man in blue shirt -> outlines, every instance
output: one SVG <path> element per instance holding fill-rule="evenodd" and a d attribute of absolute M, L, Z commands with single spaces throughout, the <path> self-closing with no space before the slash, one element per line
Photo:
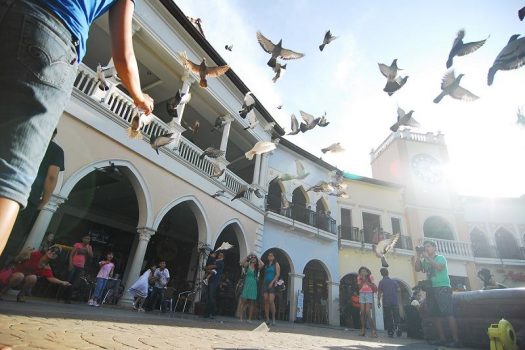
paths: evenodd
<path fill-rule="evenodd" d="M 402 332 L 399 327 L 399 322 L 400 318 L 399 314 L 398 293 L 400 289 L 397 282 L 389 278 L 389 272 L 387 268 L 381 268 L 380 272 L 383 277 L 378 286 L 378 306 L 380 309 L 383 304 L 383 316 L 385 328 L 388 332 L 388 337 L 393 337 L 395 330 L 398 337 L 402 335 Z"/>
<path fill-rule="evenodd" d="M 223 252 L 218 252 L 215 262 L 211 265 L 206 266 L 207 273 L 212 270 L 217 271 L 209 279 L 207 290 L 207 309 L 205 317 L 210 317 L 208 318 L 214 319 L 216 314 L 217 307 L 216 306 L 216 294 L 218 287 L 224 268 L 224 256 Z"/>

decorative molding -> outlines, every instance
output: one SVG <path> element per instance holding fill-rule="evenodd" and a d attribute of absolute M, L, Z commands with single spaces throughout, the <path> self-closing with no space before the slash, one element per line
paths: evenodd
<path fill-rule="evenodd" d="M 295 278 L 299 278 L 303 279 L 305 276 L 305 274 L 301 274 L 295 273 L 290 272 L 289 275 L 289 277 Z"/>
<path fill-rule="evenodd" d="M 156 230 L 146 227 L 140 227 L 136 229 L 139 234 L 139 240 L 148 242 L 152 236 L 156 233 Z"/>
<path fill-rule="evenodd" d="M 55 213 L 58 209 L 68 198 L 66 197 L 61 196 L 57 194 L 52 194 L 48 202 L 43 208 L 42 210 L 50 211 L 51 213 Z"/>

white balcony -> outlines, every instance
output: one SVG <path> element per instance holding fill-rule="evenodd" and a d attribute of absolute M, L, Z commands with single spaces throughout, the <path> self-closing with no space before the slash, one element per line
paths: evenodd
<path fill-rule="evenodd" d="M 449 240 L 432 238 L 433 241 L 436 242 L 438 254 L 445 255 L 443 256 L 449 257 L 469 260 L 473 260 L 473 256 L 471 248 L 471 242 L 464 242 Z"/>

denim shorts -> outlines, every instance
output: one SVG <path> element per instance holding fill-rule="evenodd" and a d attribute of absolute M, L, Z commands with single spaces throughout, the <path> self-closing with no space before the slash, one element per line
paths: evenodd
<path fill-rule="evenodd" d="M 36 0 L 0 0 L 0 42 L 2 46 L 2 52 L 0 56 L 0 197 L 9 198 L 19 203 L 22 207 L 26 206 L 31 187 L 60 116 L 69 100 L 78 68 L 75 39 L 66 27 L 48 11 L 38 5 Z"/>
<path fill-rule="evenodd" d="M 374 301 L 373 292 L 360 292 L 359 295 L 359 300 L 360 304 L 373 304 Z"/>

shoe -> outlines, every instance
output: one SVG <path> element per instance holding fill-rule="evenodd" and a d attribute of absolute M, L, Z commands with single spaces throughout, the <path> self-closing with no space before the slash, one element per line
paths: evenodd
<path fill-rule="evenodd" d="M 374 331 L 371 333 L 371 337 L 374 338 L 378 338 L 378 335 L 376 331 Z"/>
<path fill-rule="evenodd" d="M 398 328 L 396 332 L 397 337 L 401 337 L 403 332 L 402 331 L 402 330 Z"/>
<path fill-rule="evenodd" d="M 138 310 L 138 306 L 137 308 L 136 304 L 133 304 L 132 308 L 134 309 L 132 310 L 136 310 L 134 311 Z"/>
<path fill-rule="evenodd" d="M 272 321 L 270 325 L 272 326 L 276 326 L 276 322 L 274 321 Z"/>
<path fill-rule="evenodd" d="M 144 309 L 140 307 L 139 309 L 138 307 L 138 312 L 145 312 L 145 309 Z"/>
<path fill-rule="evenodd" d="M 90 306 L 93 306 L 93 301 L 91 298 L 88 302 L 89 307 Z"/>
<path fill-rule="evenodd" d="M 448 347 L 453 348 L 461 348 L 462 346 L 462 344 L 458 341 L 454 341 L 444 344 Z"/>
<path fill-rule="evenodd" d="M 203 284 L 207 286 L 208 285 L 208 281 L 209 280 L 205 279 L 201 282 L 203 282 Z"/>
<path fill-rule="evenodd" d="M 359 336 L 365 336 L 366 332 L 365 334 L 365 330 L 362 329 L 359 334 Z"/>
<path fill-rule="evenodd" d="M 98 302 L 93 302 L 93 306 L 96 307 L 100 307 L 100 304 L 96 303 Z"/>
<path fill-rule="evenodd" d="M 20 295 L 18 295 L 16 299 L 17 302 L 24 303 L 25 301 L 25 300 L 24 296 Z"/>
<path fill-rule="evenodd" d="M 265 323 L 268 327 L 270 325 L 270 321 L 265 321 Z"/>

